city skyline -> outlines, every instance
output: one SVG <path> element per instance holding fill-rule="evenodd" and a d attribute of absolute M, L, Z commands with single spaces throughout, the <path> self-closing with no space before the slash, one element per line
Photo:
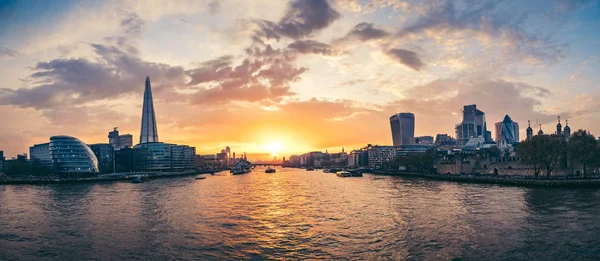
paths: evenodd
<path fill-rule="evenodd" d="M 361 148 L 367 144 L 392 145 L 388 118 L 397 112 L 410 111 L 417 117 L 414 136 L 448 133 L 453 136 L 456 123 L 461 121 L 460 108 L 475 103 L 485 114 L 489 130 L 507 114 L 516 122 L 542 124 L 546 133 L 553 133 L 558 114 L 573 125 L 598 134 L 600 127 L 595 107 L 600 100 L 598 65 L 595 53 L 600 43 L 597 1 L 544 1 L 544 5 L 511 1 L 503 3 L 482 2 L 473 7 L 441 1 L 417 6 L 410 2 L 375 5 L 350 0 L 316 1 L 199 2 L 194 8 L 156 3 L 163 8 L 113 1 L 89 3 L 68 0 L 54 6 L 43 2 L 33 7 L 21 2 L 0 4 L 0 34 L 0 110 L 4 124 L 0 132 L 0 148 L 8 157 L 27 151 L 29 146 L 45 142 L 53 135 L 70 135 L 90 144 L 107 142 L 106 133 L 118 126 L 120 131 L 140 138 L 143 81 L 147 75 L 152 79 L 157 129 L 161 129 L 161 141 L 195 146 L 198 154 L 216 153 L 228 145 L 240 154 L 275 154 L 279 157 L 316 150 Z M 521 128 L 519 137 L 525 137 L 525 130 Z M 442 19 L 438 13 L 449 13 Z"/>

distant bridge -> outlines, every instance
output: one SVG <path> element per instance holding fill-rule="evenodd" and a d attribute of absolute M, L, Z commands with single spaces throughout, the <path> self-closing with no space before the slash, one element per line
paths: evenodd
<path fill-rule="evenodd" d="M 256 163 L 251 163 L 251 166 L 256 167 L 256 166 L 260 167 L 275 166 L 282 166 L 282 163 L 278 162 L 280 163 L 271 163 L 267 162 L 261 163 L 262 162 L 258 162 Z"/>

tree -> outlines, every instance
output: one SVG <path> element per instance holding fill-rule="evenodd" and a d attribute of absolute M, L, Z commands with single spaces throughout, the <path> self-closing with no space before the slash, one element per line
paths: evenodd
<path fill-rule="evenodd" d="M 572 160 L 577 162 L 581 164 L 582 168 L 582 176 L 585 177 L 587 173 L 587 168 L 589 164 L 592 164 L 595 157 L 595 151 L 597 147 L 597 141 L 593 135 L 588 132 L 580 129 L 573 133 L 568 142 L 568 152 Z"/>
<path fill-rule="evenodd" d="M 487 153 L 488 153 L 489 158 L 492 160 L 496 159 L 496 160 L 501 157 L 502 151 L 496 146 L 489 148 Z"/>
<path fill-rule="evenodd" d="M 519 144 L 517 151 L 525 161 L 530 162 L 533 166 L 534 170 L 534 174 L 537 178 L 542 168 L 545 168 L 547 176 L 550 176 L 555 167 L 559 164 L 559 160 L 565 150 L 566 145 L 564 137 L 559 135 L 537 135 L 524 141 Z"/>

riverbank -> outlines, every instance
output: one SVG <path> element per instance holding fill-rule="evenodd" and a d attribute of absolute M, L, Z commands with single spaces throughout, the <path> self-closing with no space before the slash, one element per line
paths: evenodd
<path fill-rule="evenodd" d="M 74 183 L 99 182 L 106 182 L 130 180 L 137 176 L 148 179 L 168 178 L 171 177 L 188 176 L 202 174 L 208 174 L 208 172 L 203 172 L 189 171 L 187 172 L 137 172 L 119 173 L 100 175 L 94 177 L 78 178 L 47 177 L 38 177 L 32 176 L 22 177 L 0 177 L 0 185 L 34 184 L 51 184 Z"/>
<path fill-rule="evenodd" d="M 460 174 L 433 174 L 415 173 L 395 171 L 372 171 L 371 173 L 375 174 L 407 177 L 424 178 L 434 180 L 439 180 L 459 182 L 472 183 L 495 184 L 514 186 L 554 187 L 567 188 L 600 188 L 600 178 L 578 178 L 572 177 L 568 178 L 564 177 L 555 177 L 547 178 L 543 177 L 537 178 L 526 176 L 504 176 L 482 175 Z"/>

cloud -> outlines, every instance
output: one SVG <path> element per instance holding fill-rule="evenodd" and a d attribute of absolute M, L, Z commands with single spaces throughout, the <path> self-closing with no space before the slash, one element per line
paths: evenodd
<path fill-rule="evenodd" d="M 376 29 L 372 23 L 363 22 L 358 24 L 347 34 L 346 38 L 355 38 L 361 41 L 366 41 L 384 38 L 391 34 L 386 31 L 381 29 Z"/>
<path fill-rule="evenodd" d="M 331 47 L 330 45 L 312 40 L 297 40 L 288 45 L 288 48 L 297 50 L 299 53 L 306 54 L 312 53 L 313 54 L 319 54 L 327 56 L 333 56 L 338 55 L 338 52 Z"/>
<path fill-rule="evenodd" d="M 446 79 L 437 79 L 426 84 L 414 87 L 404 92 L 407 98 L 389 104 L 399 110 L 410 110 L 417 116 L 426 116 L 428 122 L 444 122 L 446 117 L 453 117 L 452 122 L 446 121 L 444 129 L 450 129 L 452 124 L 461 121 L 451 115 L 454 113 L 460 113 L 460 109 L 465 105 L 472 104 L 477 104 L 479 109 L 486 113 L 488 128 L 494 123 L 500 121 L 505 114 L 509 114 L 515 121 L 525 122 L 529 119 L 538 119 L 541 123 L 552 122 L 557 115 L 538 111 L 538 107 L 542 105 L 542 99 L 552 93 L 548 89 L 521 82 L 513 82 L 501 80 L 468 80 Z M 563 115 L 568 114 L 565 110 Z"/>
<path fill-rule="evenodd" d="M 290 3 L 286 12 L 282 19 L 277 23 L 265 20 L 260 20 L 256 21 L 261 28 L 257 33 L 257 37 L 264 37 L 268 39 L 275 39 L 279 40 L 282 37 L 287 37 L 293 39 L 301 39 L 310 35 L 314 32 L 321 30 L 327 27 L 336 20 L 341 18 L 341 14 L 331 7 L 326 0 L 295 0 Z"/>
<path fill-rule="evenodd" d="M 145 25 L 145 21 L 139 17 L 136 13 L 130 12 L 132 13 L 127 13 L 123 19 L 121 20 L 120 25 L 124 32 L 129 34 L 136 35 L 141 35 L 144 31 Z"/>
<path fill-rule="evenodd" d="M 90 44 L 98 60 L 89 60 L 84 58 L 56 59 L 46 62 L 39 62 L 33 68 L 34 72 L 28 77 L 28 81 L 42 83 L 28 88 L 23 88 L 15 90 L 9 89 L 0 89 L 0 105 L 13 105 L 21 107 L 32 107 L 38 109 L 57 108 L 74 106 L 105 99 L 115 99 L 129 93 L 141 93 L 143 89 L 143 79 L 148 75 L 152 78 L 153 86 L 158 89 L 183 85 L 187 80 L 184 70 L 180 67 L 144 61 L 138 57 L 122 51 L 114 46 L 98 44 Z"/>
<path fill-rule="evenodd" d="M 391 49 L 386 52 L 388 56 L 394 59 L 404 65 L 414 70 L 419 71 L 424 65 L 416 53 L 408 50 L 400 49 Z"/>
<path fill-rule="evenodd" d="M 367 81 L 363 79 L 354 79 L 340 83 L 340 85 L 345 86 L 350 86 L 355 85 L 362 82 L 363 82 Z"/>
<path fill-rule="evenodd" d="M 299 80 L 299 76 L 307 70 L 306 68 L 298 67 L 293 64 L 295 57 L 293 53 L 271 48 L 268 44 L 262 48 L 258 47 L 247 49 L 247 57 L 238 66 L 233 66 L 232 57 L 228 56 L 223 57 L 203 63 L 197 68 L 186 71 L 191 77 L 190 85 L 195 86 L 201 84 L 210 85 L 201 89 L 190 98 L 193 104 L 220 104 L 235 101 L 257 102 L 262 101 L 280 101 L 283 97 L 294 95 L 290 90 L 290 84 Z"/>
<path fill-rule="evenodd" d="M 15 57 L 19 55 L 19 52 L 16 51 L 8 48 L 2 47 L 0 47 L 0 59 L 2 58 Z"/>

